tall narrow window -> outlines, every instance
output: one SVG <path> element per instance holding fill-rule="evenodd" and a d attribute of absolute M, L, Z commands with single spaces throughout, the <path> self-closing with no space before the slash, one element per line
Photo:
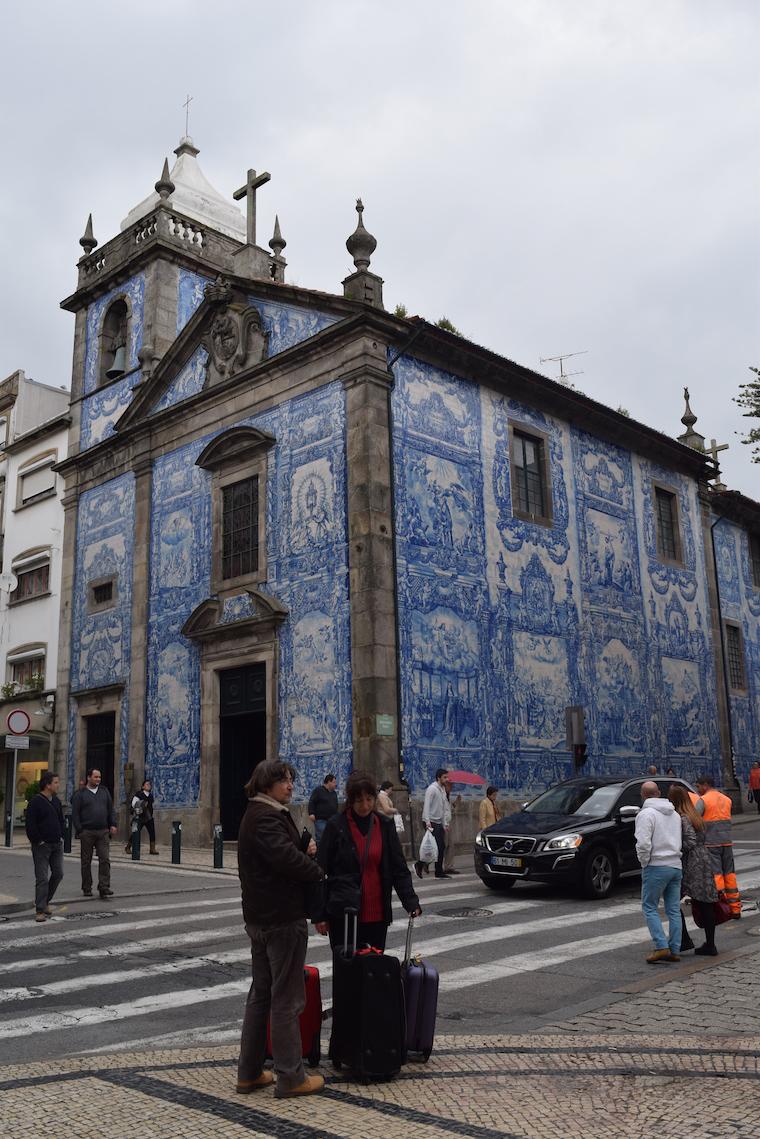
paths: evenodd
<path fill-rule="evenodd" d="M 760 590 L 760 535 L 752 533 L 748 535 L 749 543 L 749 551 L 752 580 L 755 588 Z"/>
<path fill-rule="evenodd" d="M 259 518 L 258 487 L 258 476 L 253 476 L 222 488 L 222 578 L 228 580 L 256 572 L 258 568 Z"/>
<path fill-rule="evenodd" d="M 546 443 L 543 438 L 515 428 L 511 433 L 511 479 L 513 498 L 513 510 L 518 516 L 531 520 L 549 524 L 551 520 L 551 507 L 546 465 Z"/>
<path fill-rule="evenodd" d="M 681 561 L 681 548 L 678 524 L 678 514 L 676 498 L 675 494 L 661 487 L 655 487 L 655 502 L 657 533 L 657 543 L 658 555 L 665 560 L 674 561 Z"/>
<path fill-rule="evenodd" d="M 725 633 L 726 659 L 729 681 L 729 687 L 733 690 L 744 690 L 746 686 L 741 629 L 737 625 L 726 623 L 724 627 Z"/>

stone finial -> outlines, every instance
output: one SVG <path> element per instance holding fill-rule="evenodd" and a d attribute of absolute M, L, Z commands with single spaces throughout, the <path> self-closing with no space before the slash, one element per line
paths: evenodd
<path fill-rule="evenodd" d="M 686 387 L 683 389 L 685 404 L 685 409 L 681 421 L 686 429 L 685 432 L 678 436 L 678 441 L 698 451 L 704 451 L 705 438 L 699 433 L 695 431 L 694 427 L 697 421 L 697 417 L 693 412 L 690 406 L 689 399 L 689 391 Z"/>
<path fill-rule="evenodd" d="M 276 257 L 280 257 L 287 243 L 282 237 L 278 215 L 276 215 L 275 219 L 273 236 L 268 243 L 273 252 Z"/>
<path fill-rule="evenodd" d="M 371 256 L 376 249 L 377 241 L 364 227 L 362 215 L 364 208 L 361 198 L 356 201 L 356 210 L 359 216 L 356 229 L 346 242 L 346 247 L 353 260 L 357 270 L 365 270 L 369 268 Z"/>
<path fill-rule="evenodd" d="M 165 158 L 161 175 L 159 179 L 155 184 L 155 189 L 162 200 L 166 200 L 175 190 L 175 184 L 171 181 L 168 164 L 168 160 Z"/>
<path fill-rule="evenodd" d="M 91 212 L 88 216 L 84 234 L 79 240 L 80 246 L 84 249 L 85 255 L 89 255 L 98 243 L 93 234 L 93 227 L 92 216 Z"/>

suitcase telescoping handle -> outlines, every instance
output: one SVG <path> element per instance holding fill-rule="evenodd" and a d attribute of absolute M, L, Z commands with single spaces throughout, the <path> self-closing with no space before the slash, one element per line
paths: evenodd
<path fill-rule="evenodd" d="M 411 959 L 411 954 L 413 935 L 414 919 L 414 915 L 410 914 L 407 928 L 405 948 L 403 963 L 405 966 Z"/>
<path fill-rule="evenodd" d="M 356 955 L 358 946 L 357 942 L 358 936 L 358 910 L 355 908 L 347 907 L 344 912 L 344 936 L 343 941 L 344 953 L 347 957 Z M 353 948 L 349 947 L 349 920 L 353 918 Z"/>

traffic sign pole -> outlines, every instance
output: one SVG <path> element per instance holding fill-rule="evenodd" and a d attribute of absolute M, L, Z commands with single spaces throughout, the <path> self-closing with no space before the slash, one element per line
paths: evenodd
<path fill-rule="evenodd" d="M 13 819 L 15 808 L 15 799 L 16 777 L 18 755 L 18 751 L 14 748 L 13 755 L 12 780 L 8 789 L 8 802 L 6 814 L 5 846 L 9 848 L 13 846 Z"/>

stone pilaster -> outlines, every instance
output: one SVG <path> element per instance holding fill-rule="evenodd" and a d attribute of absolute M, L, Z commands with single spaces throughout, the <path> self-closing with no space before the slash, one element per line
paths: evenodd
<path fill-rule="evenodd" d="M 743 805 L 734 768 L 731 739 L 730 711 L 726 681 L 726 665 L 724 653 L 721 608 L 715 563 L 709 497 L 701 490 L 698 496 L 703 539 L 710 629 L 716 682 L 715 691 L 718 714 L 718 723 L 721 757 L 721 779 L 724 792 L 731 796 L 735 810 L 742 811 Z"/>
<path fill-rule="evenodd" d="M 151 505 L 152 485 L 152 466 L 149 440 L 142 439 L 133 461 L 135 480 L 134 550 L 132 569 L 131 643 L 129 686 L 127 765 L 124 775 L 125 790 L 128 798 L 130 790 L 139 788 L 145 773 L 145 729 L 147 682 L 147 635 L 149 596 Z"/>
<path fill-rule="evenodd" d="M 390 448 L 390 392 L 393 379 L 378 361 L 362 365 L 343 378 L 346 397 L 347 481 L 353 723 L 353 768 L 370 771 L 378 783 L 386 779 L 399 783 L 399 723 L 396 624 L 396 604 Z"/>
<path fill-rule="evenodd" d="M 54 740 L 54 765 L 65 789 L 74 775 L 74 756 L 69 755 L 68 727 L 69 723 L 71 644 L 76 568 L 76 544 L 78 513 L 78 489 L 76 484 L 77 472 L 71 472 L 62 499 L 64 515 L 61 555 L 60 613 L 58 650 Z"/>
<path fill-rule="evenodd" d="M 142 341 L 143 346 L 150 345 L 157 357 L 162 357 L 176 338 L 177 332 L 178 282 L 178 270 L 176 264 L 164 258 L 158 258 L 147 266 L 144 305 L 144 319 Z"/>

